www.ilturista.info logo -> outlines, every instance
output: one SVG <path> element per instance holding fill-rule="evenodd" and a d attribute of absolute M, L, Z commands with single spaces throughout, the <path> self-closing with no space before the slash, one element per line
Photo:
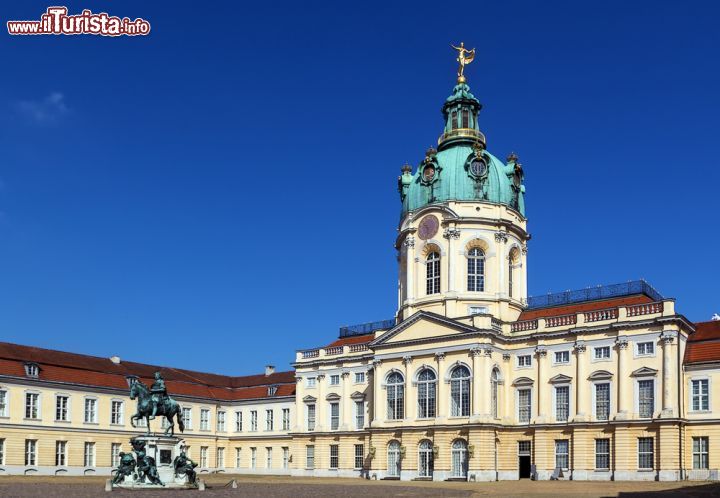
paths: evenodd
<path fill-rule="evenodd" d="M 106 13 L 93 13 L 87 9 L 83 10 L 81 14 L 69 15 L 67 7 L 61 6 L 48 7 L 46 12 L 41 17 L 39 21 L 7 21 L 8 33 L 12 35 L 69 35 L 86 34 L 106 36 L 120 36 L 125 35 L 129 36 L 146 35 L 150 33 L 150 23 L 142 18 L 133 19 L 111 16 Z"/>

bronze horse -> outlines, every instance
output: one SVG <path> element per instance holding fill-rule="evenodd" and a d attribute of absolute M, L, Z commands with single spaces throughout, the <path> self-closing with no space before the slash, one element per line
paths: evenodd
<path fill-rule="evenodd" d="M 155 418 L 152 414 L 153 412 L 153 406 L 152 395 L 147 387 L 136 378 L 131 384 L 130 393 L 130 399 L 134 400 L 138 397 L 137 408 L 137 413 L 131 416 L 130 420 L 132 427 L 136 427 L 135 421 L 144 418 L 146 419 L 147 434 L 150 434 L 150 426 L 149 421 Z M 176 417 L 180 431 L 184 433 L 184 422 L 182 416 L 182 410 L 179 404 L 173 399 L 169 397 L 165 397 L 157 406 L 156 415 L 163 416 L 167 419 L 169 426 L 164 433 L 166 435 L 174 435 L 174 423 L 173 418 Z"/>

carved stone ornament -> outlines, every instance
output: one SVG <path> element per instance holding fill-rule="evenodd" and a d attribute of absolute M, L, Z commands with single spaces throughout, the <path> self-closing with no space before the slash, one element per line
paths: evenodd
<path fill-rule="evenodd" d="M 497 231 L 496 233 L 495 231 L 495 238 L 496 242 L 502 242 L 507 243 L 508 239 L 508 236 L 506 232 L 501 231 Z"/>
<path fill-rule="evenodd" d="M 475 357 L 479 357 L 482 353 L 482 349 L 479 347 L 474 347 L 470 349 L 470 352 L 471 356 Z"/>
<path fill-rule="evenodd" d="M 581 354 L 585 352 L 586 350 L 586 344 L 583 342 L 576 342 L 573 347 L 574 350 L 576 354 Z"/>
<path fill-rule="evenodd" d="M 615 342 L 616 347 L 620 350 L 625 350 L 628 346 L 628 341 L 626 337 L 618 337 Z"/>
<path fill-rule="evenodd" d="M 403 242 L 405 246 L 409 248 L 413 248 L 415 245 L 415 239 L 413 236 L 409 236 L 405 238 L 404 242 Z"/>
<path fill-rule="evenodd" d="M 447 239 L 459 239 L 460 237 L 460 230 L 456 228 L 446 228 L 443 233 L 443 237 Z"/>
<path fill-rule="evenodd" d="M 539 346 L 535 348 L 535 354 L 540 357 L 544 357 L 547 355 L 548 349 L 543 346 Z"/>
<path fill-rule="evenodd" d="M 442 352 L 437 352 L 439 353 L 435 353 L 435 358 L 438 360 L 443 360 L 445 357 L 446 353 Z"/>
<path fill-rule="evenodd" d="M 503 352 L 502 357 L 504 361 L 509 361 L 511 358 L 511 354 L 509 353 L 504 353 Z"/>
<path fill-rule="evenodd" d="M 408 355 L 404 356 L 403 355 L 402 362 L 407 365 L 412 363 L 412 356 Z"/>

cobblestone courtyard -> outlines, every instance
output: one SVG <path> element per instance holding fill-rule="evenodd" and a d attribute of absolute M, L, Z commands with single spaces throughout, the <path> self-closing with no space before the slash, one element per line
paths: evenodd
<path fill-rule="evenodd" d="M 409 482 L 368 481 L 356 479 L 330 479 L 248 476 L 215 475 L 203 476 L 208 486 L 204 492 L 163 490 L 143 491 L 114 490 L 110 496 L 103 491 L 105 478 L 99 477 L 74 478 L 70 477 L 32 477 L 10 476 L 0 477 L 0 497 L 68 497 L 139 496 L 145 498 L 177 496 L 220 497 L 299 498 L 360 497 L 365 498 L 410 497 L 522 497 L 532 496 L 557 498 L 570 497 L 621 497 L 625 498 L 652 497 L 711 497 L 720 496 L 720 484 L 659 482 L 593 482 L 567 481 L 555 482 L 547 481 L 535 482 L 527 480 L 483 483 Z M 233 489 L 227 485 L 234 477 L 238 483 L 238 489 Z"/>

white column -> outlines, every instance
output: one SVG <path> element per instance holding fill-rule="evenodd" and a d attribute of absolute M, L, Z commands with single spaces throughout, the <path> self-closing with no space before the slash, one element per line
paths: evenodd
<path fill-rule="evenodd" d="M 414 278 L 414 274 L 416 270 L 415 255 L 415 240 L 413 236 L 409 235 L 405 239 L 404 243 L 406 247 L 406 298 L 408 302 L 412 302 L 415 298 Z"/>
<path fill-rule="evenodd" d="M 456 292 L 455 283 L 456 257 L 457 256 L 454 251 L 453 239 L 459 239 L 460 235 L 460 230 L 456 228 L 448 228 L 444 230 L 443 236 L 448 240 L 447 260 L 448 262 L 447 268 L 448 274 L 448 292 Z"/>
<path fill-rule="evenodd" d="M 482 409 L 479 413 L 488 420 L 492 420 L 491 405 L 492 404 L 491 397 L 491 378 L 492 356 L 493 351 L 492 348 L 484 348 L 483 353 L 482 372 L 480 378 L 480 385 L 477 390 L 481 393 L 482 403 Z"/>
<path fill-rule="evenodd" d="M 496 256 L 498 263 L 496 266 L 497 270 L 497 294 L 503 296 L 507 296 L 507 282 L 506 278 L 507 260 L 507 256 L 504 251 L 505 243 L 507 243 L 507 233 L 502 231 L 495 232 L 495 250 Z"/>
<path fill-rule="evenodd" d="M 672 394 L 673 388 L 676 383 L 673 373 L 673 360 L 674 356 L 673 351 L 675 335 L 670 331 L 665 331 L 661 336 L 663 347 L 663 377 L 662 408 L 661 417 L 673 417 L 674 411 L 672 400 Z"/>
<path fill-rule="evenodd" d="M 536 391 L 537 407 L 535 411 L 537 415 L 536 419 L 536 423 L 544 423 L 546 419 L 546 407 L 544 404 L 548 383 L 544 377 L 546 374 L 547 368 L 545 364 L 547 356 L 547 349 L 543 346 L 538 346 L 535 350 L 535 355 L 537 359 L 537 372 Z"/>
<path fill-rule="evenodd" d="M 445 373 L 445 352 L 437 353 L 435 355 L 437 363 L 437 370 L 438 374 L 437 387 L 436 412 L 437 419 L 442 419 L 446 418 L 448 414 L 445 411 L 449 405 L 449 400 L 445 399 L 446 394 Z"/>
<path fill-rule="evenodd" d="M 303 389 L 304 388 L 303 381 L 303 377 L 297 375 L 296 380 L 296 424 L 295 431 L 305 431 L 308 429 L 304 426 L 305 408 L 305 403 L 301 400 L 304 396 Z M 244 420 L 244 425 L 249 423 L 249 420 Z"/>
<path fill-rule="evenodd" d="M 373 419 L 371 423 L 372 426 L 377 426 L 384 418 L 381 411 L 382 403 L 381 374 L 380 370 L 381 360 L 375 360 L 372 361 L 373 389 L 372 403 L 373 405 Z"/>
<path fill-rule="evenodd" d="M 322 431 L 326 428 L 327 424 L 326 418 L 326 401 L 323 394 L 324 386 L 325 374 L 320 374 L 316 377 L 318 397 L 316 405 L 316 425 L 315 430 L 318 432 Z"/>
<path fill-rule="evenodd" d="M 353 429 L 352 422 L 352 405 L 350 395 L 350 372 L 346 371 L 341 372 L 342 386 L 342 407 L 341 414 L 342 426 L 347 430 Z"/>
<path fill-rule="evenodd" d="M 503 402 L 502 417 L 503 421 L 508 422 L 515 420 L 515 398 L 511 380 L 512 378 L 512 366 L 510 353 L 503 353 L 502 357 L 503 359 L 503 393 L 502 398 Z"/>
<path fill-rule="evenodd" d="M 480 392 L 480 388 L 484 374 L 481 363 L 484 363 L 483 352 L 480 347 L 473 347 L 470 351 L 472 359 L 473 376 L 472 381 L 472 414 L 474 418 L 479 418 L 480 414 L 484 413 L 481 409 Z"/>
<path fill-rule="evenodd" d="M 617 413 L 615 417 L 616 420 L 625 420 L 630 417 L 627 403 L 628 394 L 625 390 L 632 387 L 632 379 L 629 378 L 627 370 L 628 364 L 627 357 L 628 342 L 627 338 L 623 336 L 619 336 L 615 343 L 617 351 L 617 377 L 615 380 L 615 388 L 617 392 L 617 398 L 616 409 Z"/>
<path fill-rule="evenodd" d="M 412 357 L 409 355 L 405 355 L 403 359 L 405 383 L 404 396 L 404 419 L 413 420 L 416 418 L 416 404 L 414 403 L 415 397 L 413 394 L 414 390 L 412 380 L 411 369 Z"/>
<path fill-rule="evenodd" d="M 585 354 L 586 350 L 586 344 L 582 341 L 577 341 L 574 346 L 574 349 L 576 361 L 576 377 L 575 381 L 576 393 L 576 413 L 573 421 L 583 421 L 587 420 L 587 405 L 586 396 L 587 392 L 586 365 L 587 359 Z"/>

